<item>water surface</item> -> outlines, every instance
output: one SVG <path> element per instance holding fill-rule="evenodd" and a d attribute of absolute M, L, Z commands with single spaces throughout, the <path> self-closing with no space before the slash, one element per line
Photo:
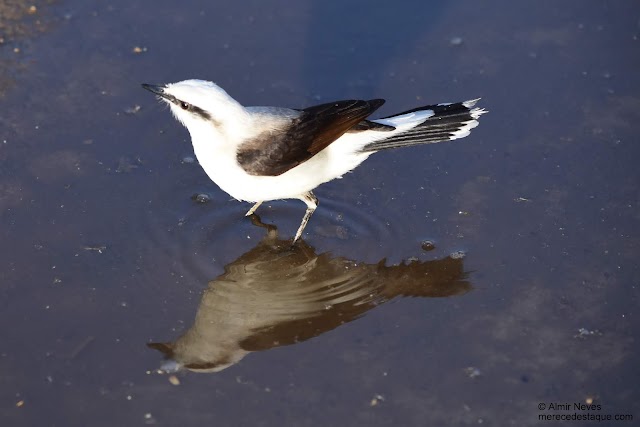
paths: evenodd
<path fill-rule="evenodd" d="M 640 119 L 640 8 L 631 2 L 442 3 L 414 2 L 410 5 L 373 7 L 370 2 L 254 2 L 239 4 L 59 0 L 26 4 L 0 18 L 0 211 L 0 322 L 4 325 L 0 353 L 0 415 L 4 425 L 329 425 L 539 425 L 540 402 L 599 402 L 602 414 L 629 413 L 639 417 L 637 376 L 639 212 L 638 123 Z M 263 222 L 278 225 L 278 239 L 264 246 L 268 232 L 242 216 L 249 206 L 230 199 L 213 185 L 195 162 L 186 131 L 138 84 L 169 82 L 188 78 L 213 79 L 244 104 L 300 107 L 341 98 L 386 98 L 381 117 L 418 105 L 482 97 L 481 106 L 490 110 L 470 137 L 455 142 L 375 154 L 356 171 L 317 189 L 320 205 L 297 252 L 278 252 L 279 244 L 294 233 L 305 208 L 299 201 L 269 202 L 260 211 Z M 210 315 L 221 327 L 202 330 L 205 346 L 226 336 L 244 336 L 244 357 L 228 359 L 220 372 L 158 374 L 165 358 L 146 344 L 177 342 Z M 244 278 L 255 261 L 282 267 L 266 274 L 269 284 L 234 289 L 227 278 Z M 248 322 L 249 314 L 264 308 L 269 312 L 240 335 L 224 322 Z M 421 265 L 419 281 L 412 272 L 400 278 L 384 271 L 404 265 Z M 308 295 L 292 285 L 287 270 L 297 274 Z M 423 295 L 398 290 L 407 283 L 418 286 Z M 335 274 L 346 266 L 355 269 L 354 276 Z M 193 194 L 208 194 L 208 203 L 195 202 Z M 425 239 L 436 244 L 432 251 L 422 249 Z"/>

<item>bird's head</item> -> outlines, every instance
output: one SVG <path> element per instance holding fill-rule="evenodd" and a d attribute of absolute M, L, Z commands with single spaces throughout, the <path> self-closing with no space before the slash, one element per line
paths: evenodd
<path fill-rule="evenodd" d="M 174 116 L 192 133 L 198 129 L 205 127 L 212 128 L 229 136 L 237 129 L 241 129 L 247 114 L 244 108 L 221 88 L 212 82 L 193 79 L 164 85 L 142 84 L 143 88 L 149 90 L 169 105 Z"/>

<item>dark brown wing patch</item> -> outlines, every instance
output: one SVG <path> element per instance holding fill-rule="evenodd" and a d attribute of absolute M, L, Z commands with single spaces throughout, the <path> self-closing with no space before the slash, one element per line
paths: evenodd
<path fill-rule="evenodd" d="M 248 174 L 259 176 L 277 176 L 310 159 L 367 117 L 385 102 L 381 98 L 369 101 L 353 100 L 339 101 L 320 105 L 301 110 L 301 115 L 293 120 L 290 126 L 283 130 L 267 132 L 240 145 L 237 152 L 237 161 Z"/>

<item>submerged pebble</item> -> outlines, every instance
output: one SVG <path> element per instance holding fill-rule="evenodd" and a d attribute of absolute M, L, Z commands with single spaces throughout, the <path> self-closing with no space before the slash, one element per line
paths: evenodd
<path fill-rule="evenodd" d="M 598 336 L 603 334 L 598 330 L 589 330 L 586 328 L 579 328 L 578 330 L 578 334 L 573 337 L 576 338 L 584 339 L 591 336 Z"/>
<path fill-rule="evenodd" d="M 429 240 L 426 240 L 421 243 L 421 248 L 425 251 L 431 251 L 435 249 L 435 244 L 433 241 Z"/>
<path fill-rule="evenodd" d="M 210 200 L 210 196 L 204 193 L 198 193 L 200 194 L 195 194 L 190 198 L 193 200 L 197 202 L 198 203 L 208 203 Z"/>
<path fill-rule="evenodd" d="M 461 259 L 465 257 L 466 257 L 466 252 L 461 250 L 457 251 L 456 251 L 450 254 L 450 257 L 453 259 Z"/>
<path fill-rule="evenodd" d="M 381 394 L 378 394 L 374 395 L 370 402 L 370 406 L 372 407 L 378 405 L 379 402 L 382 402 L 386 399 Z"/>
<path fill-rule="evenodd" d="M 127 114 L 131 114 L 132 115 L 137 113 L 141 110 L 141 106 L 136 104 L 136 105 L 127 108 L 123 111 Z"/>
<path fill-rule="evenodd" d="M 469 378 L 474 378 L 478 377 L 482 374 L 480 370 L 478 368 L 474 367 L 466 367 L 464 371 Z"/>

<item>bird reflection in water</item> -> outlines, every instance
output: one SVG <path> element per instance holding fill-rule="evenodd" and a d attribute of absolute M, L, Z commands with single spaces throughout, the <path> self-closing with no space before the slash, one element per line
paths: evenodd
<path fill-rule="evenodd" d="M 255 216 L 253 221 L 268 228 L 268 234 L 258 245 L 225 267 L 222 275 L 209 282 L 197 311 L 193 325 L 174 342 L 154 342 L 146 345 L 163 353 L 166 359 L 160 370 L 168 372 L 184 368 L 198 372 L 218 372 L 238 362 L 248 353 L 301 342 L 325 333 L 356 319 L 377 306 L 396 297 L 446 297 L 464 294 L 472 288 L 463 269 L 462 257 L 450 257 L 429 261 L 414 260 L 386 267 L 384 259 L 376 264 L 368 264 L 334 256 L 328 253 L 316 254 L 314 249 L 302 240 L 292 247 L 290 241 L 278 240 L 276 227 L 263 225 Z"/>

